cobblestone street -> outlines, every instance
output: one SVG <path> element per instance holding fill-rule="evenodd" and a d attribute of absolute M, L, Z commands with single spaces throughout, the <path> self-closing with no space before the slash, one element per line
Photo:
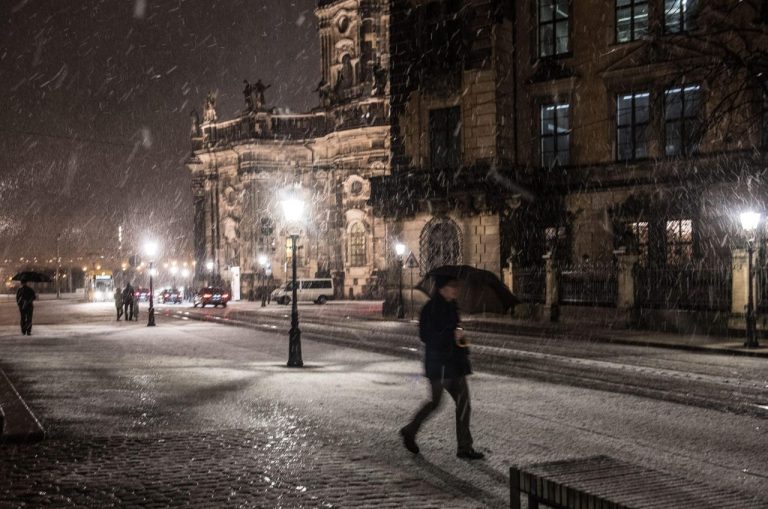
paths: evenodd
<path fill-rule="evenodd" d="M 109 305 L 49 302 L 40 304 L 33 337 L 22 337 L 16 333 L 14 307 L 0 303 L 0 365 L 46 429 L 47 438 L 38 444 L 0 445 L 0 507 L 367 507 L 508 507 L 508 466 L 600 454 L 695 479 L 723 489 L 766 499 L 768 478 L 760 448 L 766 437 L 764 419 L 636 396 L 479 371 L 469 379 L 473 407 L 472 428 L 477 448 L 488 456 L 485 461 L 469 462 L 456 458 L 452 404 L 448 400 L 417 437 L 422 453 L 414 457 L 402 447 L 397 431 L 425 398 L 427 390 L 416 356 L 399 357 L 305 338 L 302 343 L 305 368 L 286 369 L 287 338 L 284 330 L 258 330 L 160 315 L 157 327 L 113 321 Z"/>

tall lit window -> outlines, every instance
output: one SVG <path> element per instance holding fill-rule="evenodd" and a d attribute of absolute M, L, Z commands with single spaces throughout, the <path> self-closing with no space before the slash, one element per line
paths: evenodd
<path fill-rule="evenodd" d="M 429 111 L 430 160 L 432 168 L 457 168 L 460 163 L 460 149 L 461 133 L 460 108 L 456 107 L 437 109 Z"/>
<path fill-rule="evenodd" d="M 698 5 L 698 0 L 665 0 L 665 21 L 664 28 L 667 33 L 678 33 L 688 31 L 695 28 L 695 16 Z"/>
<path fill-rule="evenodd" d="M 666 245 L 667 263 L 670 265 L 683 265 L 692 261 L 693 255 L 693 238 L 692 221 L 688 219 L 666 221 Z"/>
<path fill-rule="evenodd" d="M 569 38 L 569 0 L 538 0 L 539 47 L 539 57 L 547 57 L 566 53 L 570 51 Z"/>
<path fill-rule="evenodd" d="M 620 43 L 632 41 L 639 39 L 648 33 L 648 0 L 616 0 L 616 41 Z"/>
<path fill-rule="evenodd" d="M 364 266 L 366 263 L 366 239 L 365 228 L 362 224 L 358 222 L 351 227 L 349 234 L 349 258 L 351 266 Z"/>
<path fill-rule="evenodd" d="M 633 222 L 627 224 L 626 227 L 627 231 L 631 233 L 632 237 L 633 247 L 639 256 L 639 263 L 644 266 L 648 266 L 649 253 L 648 255 L 649 235 L 649 229 L 648 222 Z"/>
<path fill-rule="evenodd" d="M 297 241 L 296 253 L 297 251 L 297 266 L 304 266 L 304 250 L 301 244 L 301 240 L 300 237 Z M 286 255 L 285 260 L 288 268 L 292 266 L 292 256 L 291 239 L 287 237 L 286 244 Z"/>
<path fill-rule="evenodd" d="M 564 104 L 550 104 L 541 106 L 540 142 L 541 158 L 541 164 L 545 167 L 551 167 L 556 164 L 563 165 L 569 164 L 570 133 L 570 105 L 566 103 Z"/>
<path fill-rule="evenodd" d="M 650 117 L 650 95 L 647 91 L 639 93 L 620 94 L 617 99 L 617 160 L 630 160 L 648 157 L 647 148 L 647 134 Z"/>
<path fill-rule="evenodd" d="M 667 156 L 680 155 L 689 155 L 695 153 L 698 148 L 698 143 L 702 128 L 700 115 L 701 109 L 701 92 L 699 84 L 684 87 L 674 88 L 665 91 L 665 135 L 666 139 L 665 150 Z"/>

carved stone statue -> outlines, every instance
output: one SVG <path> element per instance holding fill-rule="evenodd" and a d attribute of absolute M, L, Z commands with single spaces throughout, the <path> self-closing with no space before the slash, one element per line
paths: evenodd
<path fill-rule="evenodd" d="M 209 91 L 207 95 L 205 107 L 204 112 L 204 117 L 203 119 L 205 123 L 216 122 L 217 120 L 217 116 L 215 108 L 216 97 L 214 93 Z"/>
<path fill-rule="evenodd" d="M 259 78 L 255 84 L 251 85 L 251 89 L 253 94 L 253 99 L 254 105 L 256 109 L 261 109 L 266 103 L 264 94 L 265 90 L 271 87 L 271 85 L 264 85 Z"/>
<path fill-rule="evenodd" d="M 191 126 L 191 137 L 196 138 L 201 136 L 200 121 L 199 113 L 194 109 L 190 112 Z"/>
<path fill-rule="evenodd" d="M 253 87 L 247 80 L 243 80 L 244 85 L 243 94 L 245 99 L 246 107 L 246 111 L 254 111 L 253 91 Z"/>

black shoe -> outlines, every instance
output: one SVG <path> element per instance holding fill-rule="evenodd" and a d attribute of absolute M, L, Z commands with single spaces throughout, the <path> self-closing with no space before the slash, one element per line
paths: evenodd
<path fill-rule="evenodd" d="M 405 448 L 409 451 L 414 454 L 419 454 L 419 448 L 415 441 L 415 437 L 407 433 L 405 428 L 401 428 L 399 432 L 402 437 Z"/>
<path fill-rule="evenodd" d="M 457 451 L 457 457 L 459 458 L 471 460 L 477 460 L 484 459 L 484 454 L 473 449 L 470 449 L 465 451 Z"/>

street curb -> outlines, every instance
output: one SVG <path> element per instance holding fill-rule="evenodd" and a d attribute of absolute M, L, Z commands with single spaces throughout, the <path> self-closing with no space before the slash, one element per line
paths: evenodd
<path fill-rule="evenodd" d="M 601 331 L 591 335 L 584 335 L 567 329 L 544 327 L 521 326 L 517 324 L 490 324 L 469 320 L 464 322 L 465 329 L 483 332 L 500 333 L 510 332 L 510 328 L 519 334 L 537 335 L 541 337 L 554 337 L 593 342 L 616 344 L 631 346 L 642 346 L 690 351 L 694 352 L 724 355 L 732 355 L 752 357 L 768 358 L 768 349 L 762 350 L 750 350 L 715 346 L 699 345 L 648 340 L 624 338 L 606 335 Z"/>
<path fill-rule="evenodd" d="M 3 370 L 0 367 L 0 444 L 15 443 L 31 443 L 40 441 L 45 438 L 45 432 L 41 424 L 24 401 Z"/>

